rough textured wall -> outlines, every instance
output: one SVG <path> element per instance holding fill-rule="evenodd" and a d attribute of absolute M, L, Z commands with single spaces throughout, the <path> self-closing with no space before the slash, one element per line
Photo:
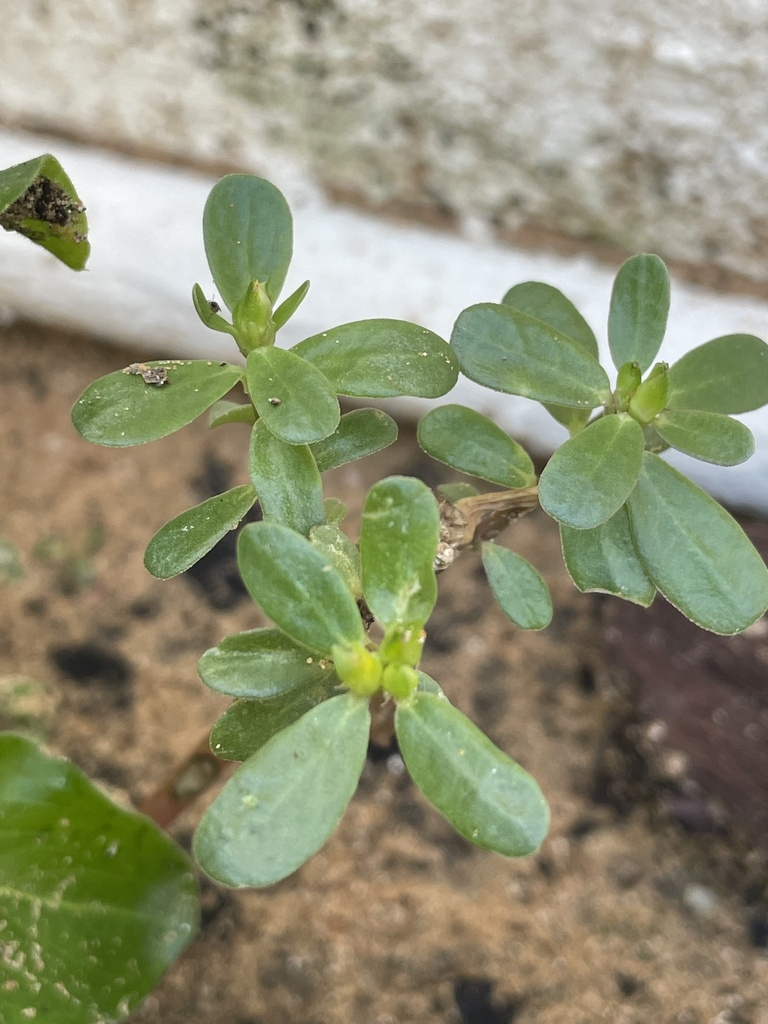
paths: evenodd
<path fill-rule="evenodd" d="M 0 121 L 55 129 L 91 139 L 250 167 L 271 173 L 279 158 L 288 158 L 333 192 L 462 224 L 485 225 L 508 235 L 532 228 L 659 252 L 668 257 L 724 267 L 768 282 L 768 2 L 764 0 L 646 0 L 456 0 L 198 0 L 25 0 L 5 26 L 0 65 Z"/>

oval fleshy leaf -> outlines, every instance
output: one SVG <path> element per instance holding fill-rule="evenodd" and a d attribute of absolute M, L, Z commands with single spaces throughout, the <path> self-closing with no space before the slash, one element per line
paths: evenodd
<path fill-rule="evenodd" d="M 340 682 L 333 673 L 323 680 L 293 688 L 278 696 L 264 699 L 237 699 L 214 725 L 210 740 L 211 750 L 217 757 L 228 760 L 245 761 L 258 751 L 272 737 L 286 728 L 320 703 L 339 693 Z"/>
<path fill-rule="evenodd" d="M 74 405 L 72 415 L 74 426 L 83 438 L 95 444 L 113 447 L 126 447 L 162 438 L 190 423 L 231 390 L 242 378 L 243 370 L 233 365 L 203 360 L 155 360 L 147 363 L 135 364 L 101 378 L 90 385 Z M 165 371 L 165 384 L 147 383 L 141 373 L 153 370 Z"/>
<path fill-rule="evenodd" d="M 247 356 L 247 381 L 249 393 L 257 412 L 270 431 L 277 437 L 290 444 L 305 444 L 319 441 L 333 433 L 339 424 L 340 410 L 336 394 L 327 378 L 311 364 L 289 351 L 269 346 L 252 350 Z"/>
<path fill-rule="evenodd" d="M 85 210 L 70 179 L 56 158 L 48 153 L 0 171 L 0 227 L 21 234 L 48 251 L 71 269 L 84 270 L 90 251 L 90 246 L 87 240 L 88 227 Z"/>
<path fill-rule="evenodd" d="M 318 552 L 306 538 L 282 525 L 266 522 L 247 525 L 238 537 L 238 564 L 246 586 L 254 599 L 281 630 L 298 643 L 321 655 L 329 655 L 334 644 L 346 646 L 365 642 L 365 634 L 356 601 L 343 580 L 323 555 Z"/>
<path fill-rule="evenodd" d="M 232 311 L 254 281 L 262 283 L 273 304 L 282 288 L 292 255 L 292 216 L 283 194 L 272 184 L 255 176 L 244 174 L 230 174 L 218 181 L 211 191 L 204 209 L 203 230 L 206 256 L 215 284 L 227 307 Z"/>
<path fill-rule="evenodd" d="M 360 555 L 357 547 L 337 525 L 322 525 L 312 528 L 309 535 L 310 540 L 313 545 L 334 567 L 345 582 L 355 598 L 362 598 L 361 572 Z"/>
<path fill-rule="evenodd" d="M 342 416 L 334 433 L 323 440 L 311 445 L 311 449 L 320 472 L 321 473 L 372 454 L 390 445 L 398 438 L 398 428 L 396 422 L 382 410 L 368 408 L 354 410 Z"/>
<path fill-rule="evenodd" d="M 271 698 L 297 688 L 328 679 L 334 673 L 331 663 L 315 656 L 309 649 L 297 643 L 277 628 L 267 627 L 243 632 L 224 638 L 217 646 L 207 650 L 199 660 L 198 671 L 204 683 L 215 691 L 236 697 Z"/>
<path fill-rule="evenodd" d="M 553 286 L 539 282 L 524 282 L 514 286 L 505 294 L 502 303 L 517 309 L 556 329 L 559 333 L 566 336 L 593 359 L 599 360 L 599 348 L 594 332 L 575 306 L 563 293 Z"/>
<path fill-rule="evenodd" d="M 321 703 L 271 739 L 234 774 L 205 813 L 194 837 L 193 852 L 202 869 L 217 882 L 234 887 L 261 887 L 275 883 L 295 871 L 324 844 L 336 828 L 356 788 L 365 760 L 371 724 L 367 701 L 348 692 Z"/>
<path fill-rule="evenodd" d="M 431 491 L 421 481 L 406 477 L 391 477 L 377 483 L 368 493 L 363 513 L 360 537 L 363 589 L 368 606 L 375 617 L 384 626 L 423 626 L 434 608 L 437 592 L 434 564 L 439 534 L 439 515 L 437 503 Z"/>
<path fill-rule="evenodd" d="M 665 335 L 670 302 L 670 283 L 666 266 L 659 257 L 651 254 L 641 254 L 628 259 L 619 270 L 613 285 L 608 322 L 609 345 L 614 364 L 618 369 L 626 363 L 637 362 L 643 374 L 654 361 Z"/>
<path fill-rule="evenodd" d="M 154 535 L 145 552 L 144 563 L 148 571 L 157 578 L 168 579 L 185 571 L 207 553 L 231 530 L 237 526 L 256 501 L 256 494 L 252 485 L 243 485 L 215 496 L 184 512 L 166 524 Z"/>
<path fill-rule="evenodd" d="M 667 410 L 654 419 L 653 425 L 658 434 L 672 447 L 705 462 L 726 466 L 738 465 L 754 455 L 754 438 L 750 430 L 742 423 L 722 414 L 695 410 Z"/>
<path fill-rule="evenodd" d="M 768 401 L 768 345 L 757 337 L 744 334 L 735 334 L 716 338 L 690 351 L 668 370 L 669 392 L 667 403 L 669 409 L 692 409 L 729 414 L 743 413 L 764 406 Z"/>
<path fill-rule="evenodd" d="M 200 319 L 206 327 L 215 331 L 235 336 L 236 332 L 232 324 L 230 323 L 216 311 L 217 304 L 207 299 L 200 285 L 195 283 L 192 294 L 193 305 Z"/>
<path fill-rule="evenodd" d="M 529 486 L 537 480 L 533 464 L 527 452 L 490 419 L 464 406 L 449 404 L 437 408 L 424 415 L 418 426 L 418 442 L 422 449 L 433 458 L 461 472 L 513 489 Z"/>
<path fill-rule="evenodd" d="M 483 563 L 490 586 L 501 609 L 517 626 L 529 630 L 540 630 L 548 625 L 552 617 L 552 604 L 547 586 L 540 574 L 528 561 L 510 550 L 491 543 L 483 543 L 481 549 Z"/>
<path fill-rule="evenodd" d="M 486 303 L 469 307 L 460 314 L 454 327 L 451 343 L 458 356 L 463 373 L 472 380 L 494 390 L 519 395 L 540 401 L 590 410 L 605 403 L 610 398 L 610 385 L 605 372 L 597 361 L 570 338 L 526 313 L 508 306 Z"/>
<path fill-rule="evenodd" d="M 549 811 L 538 784 L 524 769 L 501 751 L 470 721 L 446 700 L 431 693 L 418 691 L 408 702 L 398 703 L 395 721 L 397 738 L 405 765 L 420 790 L 461 835 L 475 845 L 512 857 L 524 856 L 534 852 L 544 839 L 549 825 Z"/>
<path fill-rule="evenodd" d="M 249 460 L 249 473 L 259 499 L 264 519 L 277 521 L 307 536 L 313 526 L 321 525 L 325 520 L 321 478 L 310 449 L 305 445 L 288 444 L 273 435 L 260 419 L 254 426 L 251 437 Z"/>
<path fill-rule="evenodd" d="M 2 992 L 0 1018 L 9 1022 L 33 1019 L 60 1024 L 91 1024 L 95 1021 L 122 1019 L 132 1011 L 186 947 L 197 928 L 198 896 L 190 862 L 163 832 L 146 819 L 116 807 L 71 763 L 43 755 L 30 740 L 5 733 L 0 738 L 0 919 L 2 923 Z"/>
<path fill-rule="evenodd" d="M 334 328 L 300 342 L 291 350 L 317 367 L 330 381 L 338 394 L 371 398 L 404 396 L 439 397 L 451 390 L 458 380 L 458 363 L 449 345 L 442 339 L 427 329 L 405 321 L 378 319 L 354 322 Z"/>
<path fill-rule="evenodd" d="M 253 424 L 256 418 L 254 408 L 251 403 L 239 403 L 222 399 L 215 403 L 211 408 L 209 412 L 208 426 L 212 428 L 231 423 L 240 423 Z"/>
<path fill-rule="evenodd" d="M 735 520 L 715 501 L 685 477 L 654 454 L 645 453 L 641 475 L 627 503 L 635 544 L 649 577 L 666 599 L 696 624 L 715 633 L 730 635 L 744 630 L 764 613 L 768 605 L 768 572 L 760 556 Z"/>
<path fill-rule="evenodd" d="M 648 576 L 636 548 L 630 528 L 627 510 L 624 505 L 613 517 L 593 529 L 577 530 L 561 525 L 560 529 L 562 550 L 566 567 L 576 587 L 582 592 L 599 592 L 611 594 L 645 607 L 651 604 L 655 596 L 656 588 Z"/>
<path fill-rule="evenodd" d="M 610 519 L 624 503 L 631 492 L 641 468 L 644 444 L 643 431 L 639 424 L 626 415 L 610 415 L 597 420 L 561 446 L 549 461 L 539 480 L 539 500 L 545 511 L 559 522 L 577 529 L 591 529 Z"/>

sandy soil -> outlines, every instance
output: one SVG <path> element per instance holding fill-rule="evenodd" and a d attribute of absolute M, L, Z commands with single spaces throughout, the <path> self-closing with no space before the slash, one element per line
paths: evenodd
<path fill-rule="evenodd" d="M 615 801 L 612 773 L 635 769 L 613 750 L 607 729 L 616 718 L 602 655 L 601 602 L 575 593 L 563 571 L 555 529 L 538 512 L 511 528 L 504 541 L 535 562 L 550 582 L 557 611 L 549 631 L 525 635 L 494 607 L 475 555 L 466 555 L 441 578 L 441 600 L 429 634 L 424 666 L 493 739 L 537 776 L 553 808 L 552 832 L 538 856 L 517 863 L 474 849 L 458 837 L 413 789 L 392 746 L 372 748 L 358 793 L 332 842 L 295 876 L 266 892 L 229 892 L 204 883 L 203 933 L 132 1019 L 138 1024 L 643 1024 L 768 1024 L 768 939 L 754 909 L 764 897 L 761 856 L 718 836 L 686 831 L 660 814 L 652 797 Z M 16 546 L 24 574 L 0 581 L 0 725 L 30 725 L 95 778 L 139 803 L 200 739 L 227 702 L 200 684 L 194 667 L 201 652 L 225 634 L 260 622 L 238 584 L 231 546 L 190 576 L 162 583 L 142 568 L 143 547 L 157 528 L 174 514 L 231 484 L 241 483 L 248 430 L 238 426 L 208 432 L 202 421 L 161 442 L 127 451 L 99 450 L 76 437 L 68 410 L 88 382 L 138 357 L 76 338 L 20 325 L 0 335 L 1 461 L 0 538 Z M 391 472 L 415 473 L 434 484 L 445 478 L 407 436 L 385 454 L 331 474 L 327 489 L 359 510 L 365 486 Z M 175 824 L 175 837 L 187 845 L 201 808 L 197 805 Z"/>

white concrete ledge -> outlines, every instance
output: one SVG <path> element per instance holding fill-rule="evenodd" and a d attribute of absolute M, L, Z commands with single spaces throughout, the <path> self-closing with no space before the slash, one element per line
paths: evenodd
<path fill-rule="evenodd" d="M 0 302 L 10 313 L 91 333 L 107 341 L 141 346 L 150 355 L 235 356 L 226 336 L 205 330 L 191 305 L 191 287 L 196 281 L 213 296 L 214 291 L 203 250 L 200 224 L 204 202 L 215 179 L 196 173 L 137 161 L 37 136 L 0 131 L 0 166 L 6 167 L 50 150 L 60 158 L 87 206 L 93 250 L 88 271 L 76 275 L 24 239 L 9 234 L 0 239 Z M 527 253 L 419 228 L 392 224 L 352 210 L 330 206 L 292 167 L 281 166 L 266 172 L 291 201 L 295 220 L 294 262 L 285 294 L 307 277 L 313 282 L 308 298 L 281 335 L 286 345 L 340 323 L 371 317 L 393 317 L 417 321 L 447 338 L 459 311 L 474 302 L 498 300 L 511 285 L 525 280 L 543 280 L 564 290 L 591 323 L 606 352 L 605 325 L 613 274 L 584 257 L 575 259 Z M 745 332 L 768 338 L 768 304 L 754 299 L 716 294 L 675 281 L 668 336 L 660 356 L 671 363 L 694 346 L 722 334 Z M 673 455 L 672 459 L 704 486 L 733 506 L 768 514 L 768 409 L 741 416 L 756 435 L 756 456 L 740 467 L 721 469 Z M 538 404 L 488 391 L 463 380 L 449 398 L 489 414 L 535 452 L 548 451 L 566 435 Z M 427 404 L 404 401 L 399 407 L 413 412 Z"/>

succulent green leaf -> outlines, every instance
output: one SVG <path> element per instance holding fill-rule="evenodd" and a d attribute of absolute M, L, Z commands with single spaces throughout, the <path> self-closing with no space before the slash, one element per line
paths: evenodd
<path fill-rule="evenodd" d="M 211 301 L 207 299 L 200 285 L 196 283 L 193 287 L 192 297 L 195 310 L 205 326 L 212 330 L 234 336 L 236 332 L 232 324 L 219 314 L 212 305 Z"/>
<path fill-rule="evenodd" d="M 528 314 L 508 306 L 485 303 L 469 307 L 460 314 L 454 327 L 451 343 L 460 361 L 462 372 L 472 380 L 494 390 L 519 395 L 543 402 L 589 410 L 608 401 L 610 394 L 609 380 L 598 361 L 571 338 Z"/>
<path fill-rule="evenodd" d="M 370 724 L 368 701 L 348 692 L 322 702 L 272 738 L 235 773 L 206 812 L 194 837 L 193 852 L 203 870 L 219 883 L 234 887 L 261 887 L 275 883 L 295 871 L 324 844 L 336 828 L 357 785 L 365 762 Z"/>
<path fill-rule="evenodd" d="M 305 535 L 316 525 L 321 525 L 325 519 L 321 478 L 310 449 L 307 445 L 290 444 L 278 439 L 260 419 L 254 426 L 251 437 L 249 460 L 249 470 L 252 482 L 258 495 L 264 519 L 278 521 Z"/>
<path fill-rule="evenodd" d="M 231 423 L 239 423 L 254 424 L 256 417 L 254 408 L 251 403 L 239 403 L 221 399 L 210 408 L 208 426 L 212 428 Z"/>
<path fill-rule="evenodd" d="M 385 319 L 354 322 L 334 328 L 300 342 L 292 351 L 316 366 L 330 381 L 338 394 L 361 397 L 381 398 L 402 396 L 439 397 L 452 389 L 458 378 L 458 363 L 449 345 L 431 331 L 409 322 Z"/>
<path fill-rule="evenodd" d="M 645 607 L 649 606 L 655 597 L 656 589 L 646 572 L 644 565 L 637 552 L 630 527 L 627 509 L 624 505 L 613 517 L 593 529 L 577 530 L 560 525 L 562 550 L 566 567 L 576 587 L 582 592 L 599 592 L 611 594 Z"/>
<path fill-rule="evenodd" d="M 641 468 L 644 442 L 642 427 L 627 415 L 611 415 L 600 418 L 561 446 L 549 461 L 539 480 L 539 497 L 541 505 L 547 513 L 559 522 L 577 529 L 591 529 L 610 519 L 624 503 L 631 492 Z"/>
<path fill-rule="evenodd" d="M 657 363 L 647 378 L 637 388 L 629 400 L 627 410 L 643 427 L 652 422 L 665 407 L 667 403 L 669 389 L 668 376 L 668 366 L 663 363 Z"/>
<path fill-rule="evenodd" d="M 385 627 L 397 625 L 422 627 L 433 610 L 437 594 L 434 566 L 439 534 L 439 514 L 436 500 L 430 490 L 421 481 L 406 477 L 390 477 L 379 482 L 369 491 L 364 508 L 360 537 L 363 589 L 368 606 L 375 617 Z"/>
<path fill-rule="evenodd" d="M 188 944 L 197 928 L 198 896 L 190 862 L 168 837 L 148 820 L 114 806 L 72 763 L 43 755 L 30 740 L 5 733 L 0 738 L 0 918 L 3 922 L 0 1020 L 17 1022 L 35 1018 L 57 1024 L 91 1024 L 95 1021 L 123 1019 L 136 1007 Z"/>
<path fill-rule="evenodd" d="M 391 417 L 381 410 L 370 408 L 354 410 L 342 416 L 334 433 L 322 440 L 311 445 L 311 449 L 321 473 L 372 454 L 390 445 L 397 439 L 398 433 L 397 425 Z"/>
<path fill-rule="evenodd" d="M 252 350 L 247 356 L 247 381 L 249 393 L 257 412 L 270 431 L 284 442 L 297 445 L 316 442 L 333 434 L 339 424 L 340 410 L 336 394 L 327 378 L 312 365 L 292 352 L 271 346 Z"/>
<path fill-rule="evenodd" d="M 204 360 L 156 360 L 143 364 L 135 364 L 101 378 L 87 387 L 72 409 L 72 420 L 79 434 L 92 443 L 112 447 L 125 447 L 139 444 L 165 437 L 191 422 L 208 409 L 242 379 L 242 370 L 234 365 Z M 167 378 L 165 384 L 146 383 L 139 368 L 166 370 Z"/>
<path fill-rule="evenodd" d="M 552 617 L 552 604 L 547 586 L 540 574 L 528 561 L 510 550 L 492 543 L 484 543 L 481 548 L 483 565 L 493 593 L 503 612 L 519 627 L 529 630 L 540 630 L 548 625 Z"/>
<path fill-rule="evenodd" d="M 535 484 L 536 476 L 533 464 L 527 452 L 492 421 L 481 414 L 461 405 L 449 404 L 433 409 L 422 418 L 418 426 L 418 443 L 427 454 L 459 471 L 500 485 L 510 490 Z"/>
<path fill-rule="evenodd" d="M 357 547 L 337 525 L 323 525 L 312 528 L 309 535 L 310 540 L 313 545 L 334 567 L 345 582 L 356 599 L 362 598 L 361 571 L 360 555 Z"/>
<path fill-rule="evenodd" d="M 418 675 L 419 679 L 417 688 L 419 692 L 426 692 L 445 699 L 441 688 L 435 680 L 425 672 L 418 670 Z"/>
<path fill-rule="evenodd" d="M 594 359 L 599 361 L 599 348 L 594 332 L 573 303 L 561 292 L 553 286 L 539 282 L 524 282 L 512 287 L 505 295 L 502 301 L 504 305 L 512 307 L 556 329 L 559 333 L 568 337 L 583 351 Z"/>
<path fill-rule="evenodd" d="M 395 721 L 397 738 L 406 767 L 424 796 L 446 817 L 461 835 L 475 845 L 512 857 L 524 856 L 534 852 L 544 839 L 549 825 L 549 813 L 546 802 L 536 782 L 524 769 L 496 747 L 479 729 L 446 700 L 431 693 L 418 690 L 409 701 L 398 703 Z"/>
<path fill-rule="evenodd" d="M 628 259 L 619 270 L 613 285 L 608 322 L 609 345 L 614 364 L 618 369 L 628 362 L 637 362 L 643 373 L 652 365 L 664 338 L 670 303 L 670 283 L 666 266 L 659 257 L 651 254 L 641 254 Z"/>
<path fill-rule="evenodd" d="M 768 605 L 768 572 L 759 555 L 735 520 L 716 502 L 685 477 L 654 454 L 646 453 L 637 483 L 627 503 L 635 544 L 649 577 L 666 599 L 696 624 L 715 633 L 730 635 L 744 630 L 764 613 Z"/>
<path fill-rule="evenodd" d="M 0 227 L 21 234 L 48 251 L 71 269 L 84 270 L 90 251 L 90 246 L 87 240 L 88 227 L 85 210 L 71 181 L 56 158 L 48 153 L 0 171 Z"/>
<path fill-rule="evenodd" d="M 256 501 L 256 494 L 252 485 L 242 485 L 215 496 L 184 512 L 167 523 L 154 535 L 146 550 L 144 564 L 148 571 L 157 578 L 168 579 L 185 571 L 197 562 L 223 538 L 225 534 L 237 526 Z"/>
<path fill-rule="evenodd" d="M 703 461 L 725 466 L 737 465 L 749 459 L 754 452 L 754 438 L 750 430 L 743 424 L 723 414 L 703 411 L 678 409 L 664 411 L 652 423 L 657 432 L 671 447 Z"/>
<path fill-rule="evenodd" d="M 310 684 L 295 687 L 278 696 L 264 699 L 237 699 L 214 725 L 210 740 L 211 749 L 216 756 L 226 760 L 245 761 L 258 751 L 274 735 L 286 728 L 320 703 L 338 693 L 340 683 L 336 675 L 330 674 L 323 679 Z"/>
<path fill-rule="evenodd" d="M 266 699 L 278 696 L 295 689 L 327 681 L 333 674 L 332 665 L 272 626 L 243 632 L 226 637 L 216 646 L 206 651 L 198 662 L 198 671 L 204 683 L 215 691 L 237 697 Z"/>
<path fill-rule="evenodd" d="M 203 218 L 203 229 L 206 257 L 217 288 L 227 307 L 232 311 L 254 281 L 263 283 L 273 304 L 282 288 L 292 255 L 292 216 L 282 193 L 272 184 L 255 176 L 244 174 L 231 174 L 220 179 L 212 189 L 205 206 Z"/>
<path fill-rule="evenodd" d="M 301 285 L 275 309 L 272 318 L 273 323 L 275 330 L 280 328 L 294 315 L 309 291 L 310 283 L 308 280 Z"/>
<path fill-rule="evenodd" d="M 325 516 L 326 520 L 329 525 L 337 525 L 344 521 L 349 513 L 348 508 L 344 502 L 337 498 L 326 498 L 324 502 Z"/>
<path fill-rule="evenodd" d="M 347 645 L 364 642 L 365 635 L 356 601 L 344 581 L 328 561 L 306 538 L 282 525 L 264 522 L 245 526 L 238 539 L 238 563 L 246 586 L 254 599 L 281 630 L 298 643 L 321 655 L 329 655 L 334 644 Z"/>
<path fill-rule="evenodd" d="M 668 408 L 673 409 L 691 409 L 728 414 L 742 413 L 759 408 L 768 403 L 768 345 L 757 337 L 744 334 L 735 334 L 716 338 L 690 351 L 669 369 L 669 385 Z"/>

